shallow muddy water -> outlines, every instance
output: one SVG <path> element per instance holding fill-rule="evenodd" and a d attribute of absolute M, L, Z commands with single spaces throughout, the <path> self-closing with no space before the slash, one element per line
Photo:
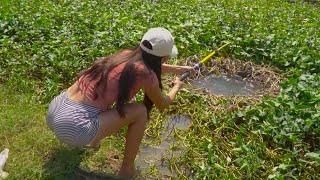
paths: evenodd
<path fill-rule="evenodd" d="M 141 146 L 135 162 L 136 163 L 136 167 L 140 170 L 142 174 L 147 173 L 148 169 L 153 166 L 155 167 L 161 176 L 168 177 L 176 177 L 177 175 L 173 172 L 170 171 L 170 167 L 166 160 L 171 158 L 175 158 L 179 157 L 182 153 L 185 147 L 176 147 L 172 151 L 171 146 L 176 145 L 176 141 L 174 137 L 174 133 L 173 133 L 175 129 L 180 130 L 186 130 L 190 127 L 191 123 L 190 119 L 184 116 L 172 116 L 167 122 L 164 129 L 161 133 L 161 141 L 160 145 L 156 146 Z"/>
<path fill-rule="evenodd" d="M 205 89 L 211 93 L 216 95 L 229 96 L 248 96 L 255 95 L 259 89 L 259 87 L 255 84 L 254 83 L 243 80 L 242 78 L 238 76 L 233 76 L 223 75 L 219 76 L 211 75 L 206 77 L 197 79 L 192 81 L 191 84 L 196 87 L 198 88 Z"/>

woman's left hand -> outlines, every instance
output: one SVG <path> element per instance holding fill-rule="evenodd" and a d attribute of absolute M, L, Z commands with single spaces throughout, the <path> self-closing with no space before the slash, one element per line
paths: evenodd
<path fill-rule="evenodd" d="M 190 71 L 192 75 L 196 74 L 196 70 L 194 70 L 194 68 L 190 66 L 183 66 L 173 65 L 163 64 L 162 67 L 162 72 L 166 73 L 170 73 L 178 75 L 182 75 L 184 73 L 188 71 Z"/>
<path fill-rule="evenodd" d="M 196 71 L 193 67 L 189 66 L 180 66 L 181 68 L 181 74 L 186 73 L 184 72 L 190 71 L 191 73 L 191 75 L 195 75 L 196 73 Z"/>

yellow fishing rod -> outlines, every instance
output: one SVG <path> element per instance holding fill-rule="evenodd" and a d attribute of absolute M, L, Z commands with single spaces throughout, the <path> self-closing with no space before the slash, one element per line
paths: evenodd
<path fill-rule="evenodd" d="M 224 45 L 213 51 L 208 55 L 201 60 L 201 61 L 194 65 L 193 69 L 198 70 L 200 69 L 201 65 L 205 63 L 206 62 L 219 51 L 231 43 L 229 42 L 227 43 L 224 44 Z M 189 71 L 188 71 L 183 74 L 182 75 L 180 78 L 180 80 L 184 80 L 189 76 L 191 72 Z"/>

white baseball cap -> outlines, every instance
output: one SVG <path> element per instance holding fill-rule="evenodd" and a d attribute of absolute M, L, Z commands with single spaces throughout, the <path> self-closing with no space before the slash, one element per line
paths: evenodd
<path fill-rule="evenodd" d="M 174 44 L 174 40 L 172 35 L 167 29 L 159 27 L 155 28 L 152 28 L 147 31 L 144 35 L 141 41 L 140 46 L 143 50 L 150 54 L 161 57 L 168 56 L 173 57 L 173 58 L 177 56 L 178 52 L 177 48 Z M 146 47 L 141 43 L 145 40 L 146 40 L 150 42 L 152 46 L 152 50 Z"/>

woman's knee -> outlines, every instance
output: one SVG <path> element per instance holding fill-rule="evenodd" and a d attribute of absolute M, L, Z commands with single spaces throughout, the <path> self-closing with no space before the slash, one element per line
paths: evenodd
<path fill-rule="evenodd" d="M 132 111 L 135 115 L 137 120 L 143 121 L 147 121 L 147 110 L 144 104 L 131 104 L 134 106 L 130 108 L 133 108 L 131 109 Z"/>
<path fill-rule="evenodd" d="M 137 112 L 139 112 L 139 114 L 143 120 L 147 120 L 147 109 L 145 105 L 143 104 L 138 104 L 137 107 L 137 109 L 138 107 Z"/>

